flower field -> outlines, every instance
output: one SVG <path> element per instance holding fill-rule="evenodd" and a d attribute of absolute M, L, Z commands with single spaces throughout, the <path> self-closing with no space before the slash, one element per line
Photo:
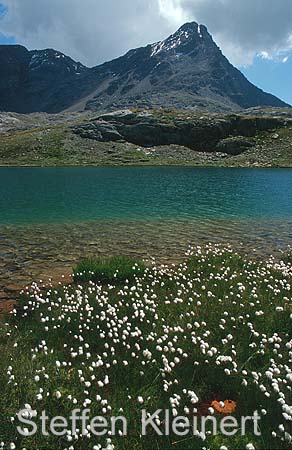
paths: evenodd
<path fill-rule="evenodd" d="M 133 263 L 133 276 L 127 278 L 127 271 L 120 277 L 118 265 L 110 281 L 105 278 L 99 281 L 95 271 L 90 273 L 90 264 L 83 265 L 83 271 L 75 270 L 75 281 L 72 285 L 42 290 L 35 283 L 24 293 L 19 305 L 0 327 L 0 346 L 1 350 L 0 373 L 1 390 L 0 449 L 76 450 L 167 450 L 210 449 L 218 450 L 255 449 L 259 450 L 290 449 L 292 445 L 292 305 L 291 297 L 292 269 L 289 258 L 281 262 L 271 259 L 267 262 L 249 261 L 226 247 L 208 245 L 190 249 L 182 263 L 167 266 Z M 179 437 L 174 434 L 158 436 L 151 427 L 146 437 L 141 435 L 141 411 L 146 410 L 150 416 L 158 409 L 170 411 L 172 418 L 183 416 L 191 419 L 209 415 L 219 419 L 228 414 L 238 418 L 259 413 L 260 435 L 255 435 L 253 427 L 247 428 L 245 435 L 226 436 L 219 432 L 215 436 L 211 427 L 204 432 L 198 431 Z M 128 431 L 125 437 L 120 429 L 116 436 L 109 432 L 97 438 L 89 429 L 66 430 L 61 436 L 44 435 L 39 428 L 34 436 L 21 436 L 16 429 L 19 424 L 17 412 L 30 408 L 36 423 L 43 410 L 50 417 L 61 416 L 68 417 L 75 408 L 90 409 L 91 415 L 104 417 L 123 416 L 127 419 Z M 156 426 L 163 431 L 166 417 L 162 414 L 155 417 Z"/>

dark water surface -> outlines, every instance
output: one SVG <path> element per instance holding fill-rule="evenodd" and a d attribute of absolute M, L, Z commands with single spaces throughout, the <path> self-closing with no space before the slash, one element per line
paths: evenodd
<path fill-rule="evenodd" d="M 189 244 L 197 244 L 207 242 L 227 242 L 247 252 L 255 251 L 261 255 L 270 254 L 292 243 L 292 169 L 234 169 L 166 167 L 125 167 L 107 168 L 81 167 L 77 168 L 0 168 L 0 288 L 15 283 L 25 284 L 45 273 L 58 271 L 71 266 L 81 256 L 97 254 L 116 254 L 123 253 L 144 256 L 154 256 L 161 260 L 169 260 L 181 257 Z"/>

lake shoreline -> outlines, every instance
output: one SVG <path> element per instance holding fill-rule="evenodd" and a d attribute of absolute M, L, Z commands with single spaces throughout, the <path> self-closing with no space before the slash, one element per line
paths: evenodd
<path fill-rule="evenodd" d="M 291 242 L 292 216 L 292 173 L 290 169 L 241 169 L 213 168 L 135 166 L 127 167 L 91 167 L 51 168 L 0 168 L 0 292 L 9 285 L 13 292 L 16 281 L 20 288 L 34 280 L 42 279 L 51 273 L 51 267 L 60 271 L 73 266 L 79 258 L 86 257 L 124 254 L 144 258 L 154 258 L 168 264 L 172 255 L 184 255 L 189 245 L 200 245 L 208 242 L 229 244 L 252 255 L 255 247 L 260 256 L 268 256 L 286 248 Z"/>
<path fill-rule="evenodd" d="M 209 242 L 225 245 L 229 242 L 233 249 L 253 260 L 268 259 L 272 254 L 276 259 L 281 260 L 282 251 L 286 250 L 290 242 L 288 229 L 291 229 L 291 223 L 279 227 L 277 223 L 270 227 L 266 225 L 262 227 L 256 224 L 246 225 L 235 224 L 226 229 L 228 223 L 217 223 L 206 228 L 205 224 L 182 222 L 176 224 L 171 222 L 147 224 L 137 222 L 129 224 L 116 222 L 108 223 L 105 221 L 74 225 L 63 224 L 46 226 L 42 225 L 0 227 L 1 245 L 0 282 L 0 301 L 15 299 L 20 291 L 34 282 L 48 283 L 51 278 L 56 284 L 69 280 L 74 266 L 81 258 L 101 256 L 100 257 L 124 255 L 135 257 L 163 264 L 179 263 L 184 260 L 189 245 L 204 245 Z M 215 234 L 222 233 L 225 228 L 225 234 L 221 237 Z M 281 237 L 278 243 L 277 233 Z"/>
<path fill-rule="evenodd" d="M 154 164 L 155 163 L 139 163 L 135 162 L 131 163 L 121 163 L 117 164 L 109 163 L 102 164 L 98 162 L 94 164 L 95 163 L 72 163 L 68 162 L 65 162 L 57 164 L 53 164 L 44 162 L 37 164 L 21 164 L 23 163 L 15 164 L 0 164 L 0 168 L 67 168 L 90 167 L 96 168 L 101 167 L 107 167 L 111 168 L 118 167 L 181 167 L 187 167 L 199 169 L 212 168 L 237 169 L 292 169 L 292 164 L 282 165 L 277 164 L 273 165 L 258 164 L 248 165 L 235 165 L 215 164 L 211 164 L 199 165 L 195 163 L 168 163 L 163 162 Z"/>

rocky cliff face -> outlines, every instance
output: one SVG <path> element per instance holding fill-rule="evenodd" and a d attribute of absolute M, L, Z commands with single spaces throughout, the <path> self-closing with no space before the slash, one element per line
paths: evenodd
<path fill-rule="evenodd" d="M 130 110 L 122 110 L 100 115 L 82 124 L 73 127 L 73 132 L 81 137 L 102 142 L 125 141 L 144 147 L 165 146 L 173 144 L 186 147 L 196 151 L 211 152 L 219 152 L 236 155 L 241 153 L 254 145 L 253 138 L 260 132 L 278 129 L 292 124 L 292 118 L 276 116 L 260 116 L 236 114 L 226 115 L 206 115 L 199 117 L 186 115 L 182 116 L 176 115 L 172 116 L 159 110 L 159 113 L 147 111 L 134 112 Z"/>
<path fill-rule="evenodd" d="M 213 40 L 206 27 L 193 22 L 184 25 L 175 33 L 163 41 L 130 51 L 126 55 L 91 69 L 87 68 L 61 53 L 53 50 L 34 51 L 30 52 L 20 46 L 0 46 L 0 109 L 22 112 L 42 111 L 57 112 L 70 108 L 80 109 L 105 110 L 111 108 L 135 106 L 146 108 L 163 107 L 202 109 L 217 111 L 227 111 L 258 106 L 287 106 L 284 102 L 273 96 L 262 91 L 248 81 L 224 56 Z"/>

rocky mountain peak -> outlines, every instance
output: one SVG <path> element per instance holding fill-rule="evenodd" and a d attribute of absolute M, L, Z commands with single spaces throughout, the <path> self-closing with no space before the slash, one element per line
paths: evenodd
<path fill-rule="evenodd" d="M 176 53 L 181 55 L 188 54 L 192 53 L 196 48 L 206 46 L 206 44 L 213 42 L 211 37 L 208 32 L 206 27 L 195 22 L 191 22 L 183 25 L 173 34 L 166 39 L 162 41 L 156 43 L 152 45 L 152 49 L 151 56 L 174 54 Z"/>
<path fill-rule="evenodd" d="M 161 41 L 128 51 L 125 55 L 90 69 L 75 61 L 62 53 L 52 49 L 30 51 L 20 46 L 0 46 L 0 110 L 23 112 L 43 111 L 50 112 L 59 112 L 67 109 L 74 110 L 86 109 L 103 110 L 134 107 L 149 108 L 184 108 L 197 110 L 230 111 L 257 106 L 288 106 L 279 99 L 262 91 L 248 81 L 239 70 L 232 66 L 216 44 L 205 26 L 194 22 L 184 23 L 174 34 Z"/>
<path fill-rule="evenodd" d="M 61 73 L 66 76 L 67 75 L 79 75 L 88 69 L 80 63 L 75 61 L 69 57 L 58 51 L 51 49 L 47 49 L 43 50 L 35 50 L 30 52 L 31 58 L 29 65 L 31 71 L 36 71 L 41 70 L 58 71 L 60 75 Z"/>
<path fill-rule="evenodd" d="M 174 34 L 175 35 L 176 34 L 187 33 L 189 37 L 191 35 L 197 36 L 195 35 L 197 35 L 201 38 L 203 38 L 203 33 L 207 31 L 207 28 L 204 26 L 194 21 L 192 22 L 188 22 L 182 25 Z"/>

